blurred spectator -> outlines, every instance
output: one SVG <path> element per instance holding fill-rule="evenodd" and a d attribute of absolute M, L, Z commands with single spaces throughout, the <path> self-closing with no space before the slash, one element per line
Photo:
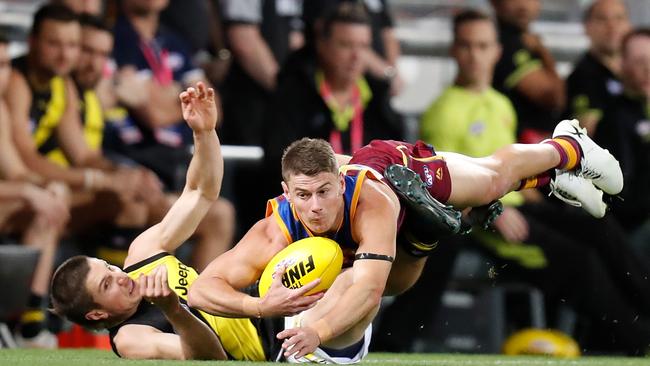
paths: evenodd
<path fill-rule="evenodd" d="M 316 42 L 315 53 L 305 48 L 290 61 L 282 71 L 278 80 L 278 88 L 273 105 L 275 122 L 268 124 L 267 140 L 268 154 L 278 161 L 283 147 L 292 141 L 305 136 L 325 139 L 330 142 L 337 153 L 350 154 L 374 139 L 401 139 L 403 134 L 402 118 L 389 106 L 390 95 L 387 85 L 368 74 L 364 74 L 367 53 L 371 43 L 371 31 L 367 14 L 362 6 L 354 3 L 343 3 L 323 21 L 323 30 Z"/>
<path fill-rule="evenodd" d="M 625 91 L 608 104 L 604 111 L 604 115 L 596 130 L 595 138 L 597 142 L 610 150 L 620 161 L 625 180 L 625 187 L 621 194 L 623 201 L 615 199 L 613 213 L 632 235 L 634 243 L 642 248 L 646 253 L 650 253 L 650 119 L 648 112 L 648 104 L 650 100 L 650 29 L 641 28 L 634 30 L 624 38 L 622 46 L 622 78 Z"/>
<path fill-rule="evenodd" d="M 181 148 L 191 142 L 190 131 L 182 121 L 181 112 L 177 102 L 178 95 L 182 87 L 204 79 L 203 71 L 194 66 L 186 42 L 175 33 L 161 25 L 159 21 L 160 12 L 167 6 L 168 0 L 145 1 L 139 0 L 123 0 L 120 14 L 114 26 L 115 45 L 113 55 L 119 69 L 118 83 L 134 78 L 130 86 L 137 89 L 123 90 L 118 87 L 118 93 L 123 103 L 127 105 L 143 135 L 143 145 L 161 144 L 174 148 Z"/>
<path fill-rule="evenodd" d="M 85 142 L 94 150 L 101 154 L 102 142 L 104 131 L 104 120 L 101 106 L 98 101 L 95 91 L 102 78 L 102 73 L 113 48 L 113 37 L 110 31 L 100 19 L 92 16 L 84 15 L 81 20 L 83 34 L 81 42 L 82 48 L 81 56 L 73 75 L 80 99 L 80 113 L 84 131 Z M 192 263 L 201 269 L 213 258 L 229 249 L 232 240 L 233 222 L 233 216 L 232 209 L 228 202 L 221 200 L 212 208 L 199 226 L 193 238 L 197 240 L 192 255 Z M 127 172 L 131 184 L 137 192 L 134 202 L 124 202 L 127 210 L 135 203 L 144 202 L 146 207 L 140 209 L 141 225 L 150 225 L 162 219 L 177 197 L 171 195 L 167 197 L 162 194 L 160 182 L 153 172 L 147 169 L 139 167 L 130 168 L 120 167 L 108 160 L 105 165 Z M 137 212 L 137 208 L 131 208 L 132 212 Z M 116 159 L 124 161 L 119 155 Z"/>
<path fill-rule="evenodd" d="M 13 143 L 10 116 L 4 101 L 0 99 L 0 233 L 16 237 L 21 244 L 36 248 L 41 252 L 33 276 L 27 310 L 22 314 L 18 340 L 21 346 L 28 347 L 55 348 L 57 344 L 55 337 L 44 329 L 45 312 L 43 299 L 47 296 L 55 252 L 69 216 L 68 197 L 67 188 L 62 184 L 53 182 L 48 184 L 40 177 L 29 171 L 22 161 Z M 0 97 L 5 96 L 11 71 L 7 40 L 0 36 Z"/>
<path fill-rule="evenodd" d="M 473 238 L 504 265 L 499 267 L 499 276 L 507 280 L 523 280 L 543 289 L 549 304 L 556 305 L 563 298 L 583 316 L 596 323 L 603 323 L 619 336 L 617 346 L 624 350 L 639 351 L 650 341 L 649 313 L 644 311 L 650 304 L 650 287 L 644 276 L 648 276 L 647 262 L 641 262 L 627 246 L 624 235 L 615 222 L 605 219 L 597 221 L 570 208 L 563 210 L 542 199 L 536 189 L 511 193 L 503 198 L 504 212 L 493 223 L 496 234 L 476 228 L 472 234 Z M 458 14 L 454 22 L 454 40 L 451 52 L 458 66 L 458 74 L 454 85 L 445 90 L 424 115 L 422 121 L 423 138 L 441 150 L 457 152 L 477 157 L 489 155 L 501 147 L 515 141 L 516 121 L 513 109 L 507 98 L 490 87 L 490 80 L 500 52 L 494 25 L 488 17 L 478 12 L 470 11 Z M 643 322 L 637 324 L 631 314 L 645 313 Z M 629 332 L 638 334 L 640 339 L 620 336 Z M 579 275 L 568 275 L 579 267 L 583 273 Z M 618 319 L 616 325 L 609 324 L 605 319 Z M 585 290 L 591 287 L 599 287 L 599 291 Z M 591 233 L 584 233 L 586 227 L 590 227 Z"/>
<path fill-rule="evenodd" d="M 565 99 L 564 83 L 555 70 L 555 62 L 549 51 L 543 44 L 539 36 L 530 32 L 530 24 L 538 17 L 540 9 L 540 0 L 491 0 L 498 22 L 499 40 L 502 46 L 502 54 L 495 70 L 493 84 L 496 89 L 509 97 L 515 108 L 519 122 L 518 127 L 519 140 L 523 142 L 538 142 L 549 135 L 555 125 L 557 113 L 561 112 L 564 107 Z"/>
<path fill-rule="evenodd" d="M 222 130 L 222 140 L 228 144 L 261 145 L 264 126 L 269 123 L 269 113 L 268 109 L 272 94 L 276 88 L 276 80 L 278 71 L 291 51 L 303 45 L 300 18 L 303 0 L 223 0 L 221 6 L 227 42 L 233 56 L 233 64 L 223 86 L 225 119 Z"/>
<path fill-rule="evenodd" d="M 315 40 L 317 31 L 322 25 L 320 20 L 336 9 L 339 4 L 345 2 L 354 2 L 363 3 L 369 15 L 372 32 L 372 49 L 368 54 L 368 72 L 377 78 L 386 80 L 391 86 L 392 95 L 398 95 L 404 86 L 397 67 L 397 61 L 401 53 L 400 46 L 394 32 L 394 24 L 388 2 L 384 0 L 311 0 L 304 3 L 303 18 L 305 22 L 306 36 L 310 42 Z"/>
<path fill-rule="evenodd" d="M 209 81 L 218 86 L 222 83 L 229 69 L 231 58 L 230 51 L 226 48 L 221 19 L 221 12 L 218 5 L 219 1 L 215 0 L 171 0 L 169 4 L 161 14 L 161 22 L 175 31 L 188 41 L 193 61 L 205 71 Z"/>
<path fill-rule="evenodd" d="M 83 145 L 70 144 L 69 151 L 64 152 L 73 156 L 72 163 L 88 167 L 84 169 L 65 169 L 64 153 L 56 147 L 78 132 L 79 119 L 76 108 L 77 104 L 75 87 L 68 75 L 76 65 L 78 59 L 81 29 L 76 16 L 65 7 L 54 5 L 46 5 L 38 10 L 34 17 L 33 27 L 29 39 L 30 50 L 27 55 L 14 60 L 9 86 L 11 93 L 7 93 L 5 97 L 11 116 L 13 138 L 21 157 L 29 168 L 49 181 L 56 180 L 64 182 L 75 190 L 97 192 L 107 190 L 118 191 L 124 188 L 116 175 L 106 174 L 98 169 L 103 163 Z"/>
<path fill-rule="evenodd" d="M 625 4 L 622 0 L 597 0 L 588 7 L 584 15 L 584 26 L 591 43 L 590 48 L 577 63 L 567 80 L 567 86 L 568 110 L 566 114 L 568 118 L 577 118 L 583 127 L 587 128 L 589 135 L 593 134 L 604 110 L 614 97 L 619 95 L 624 91 L 619 78 L 621 67 L 621 40 L 630 29 L 628 14 Z"/>

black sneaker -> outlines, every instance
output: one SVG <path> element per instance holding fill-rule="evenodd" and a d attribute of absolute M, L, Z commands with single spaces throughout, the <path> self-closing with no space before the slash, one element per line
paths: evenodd
<path fill-rule="evenodd" d="M 469 226 L 468 234 L 471 230 L 471 227 L 479 227 L 486 231 L 503 212 L 503 204 L 498 199 L 486 205 L 472 208 L 467 218 L 463 217 L 463 227 Z"/>
<path fill-rule="evenodd" d="M 456 234 L 461 230 L 461 212 L 450 206 L 441 203 L 431 196 L 418 174 L 407 167 L 399 165 L 391 165 L 384 171 L 384 176 L 400 199 L 407 211 L 406 224 L 411 234 L 421 242 L 428 243 L 435 243 L 439 238 Z"/>

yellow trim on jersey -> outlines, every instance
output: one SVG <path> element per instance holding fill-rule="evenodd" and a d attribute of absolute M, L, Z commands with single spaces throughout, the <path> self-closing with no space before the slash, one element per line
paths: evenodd
<path fill-rule="evenodd" d="M 104 122 L 102 108 L 99 100 L 94 90 L 86 90 L 83 95 L 84 105 L 84 119 L 83 123 L 84 127 L 84 137 L 86 142 L 91 149 L 97 151 L 101 149 L 104 130 Z"/>
<path fill-rule="evenodd" d="M 400 145 L 395 148 L 402 154 L 403 165 L 408 167 L 408 160 L 409 156 L 404 152 L 405 149 L 409 149 L 407 147 L 403 145 Z"/>
<path fill-rule="evenodd" d="M 39 147 L 46 142 L 60 122 L 64 112 L 66 104 L 65 91 L 65 80 L 57 75 L 50 80 L 49 84 L 51 92 L 50 100 L 48 101 L 44 115 L 39 120 L 35 130 L 33 133 L 33 138 L 37 147 Z"/>
<path fill-rule="evenodd" d="M 357 176 L 357 179 L 355 187 L 350 205 L 350 220 L 353 221 L 355 217 L 356 211 L 357 206 L 361 191 L 362 186 L 367 174 L 368 170 L 360 170 Z"/>
<path fill-rule="evenodd" d="M 284 221 L 280 215 L 278 211 L 278 203 L 276 199 L 272 199 L 267 202 L 271 207 L 267 205 L 267 209 L 266 216 L 273 215 L 278 225 L 282 231 L 284 235 L 287 240 L 288 244 L 292 244 L 293 240 L 289 231 Z"/>
<path fill-rule="evenodd" d="M 265 361 L 265 356 L 263 346 L 257 330 L 250 320 L 245 318 L 226 318 L 214 316 L 205 312 L 199 311 L 203 318 L 218 336 L 226 352 L 238 360 Z M 172 255 L 166 255 L 153 261 L 146 263 L 128 272 L 129 277 L 135 280 L 142 274 L 149 274 L 158 266 L 165 265 L 168 273 L 168 286 L 182 299 L 186 301 L 189 287 L 198 277 L 198 273 L 191 267 L 185 265 Z"/>

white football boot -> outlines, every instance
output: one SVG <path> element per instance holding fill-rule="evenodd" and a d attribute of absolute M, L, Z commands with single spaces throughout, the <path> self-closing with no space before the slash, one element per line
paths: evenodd
<path fill-rule="evenodd" d="M 564 120 L 558 123 L 553 133 L 553 138 L 561 136 L 567 136 L 572 138 L 577 141 L 582 150 L 582 157 L 578 171 L 578 175 L 591 180 L 598 188 L 611 195 L 615 195 L 621 192 L 623 185 L 623 177 L 618 160 L 607 150 L 600 147 L 587 135 L 586 129 L 580 127 L 579 122 L 574 119 L 572 120 Z"/>
<path fill-rule="evenodd" d="M 601 218 L 606 214 L 607 205 L 602 201 L 603 192 L 595 187 L 592 182 L 578 175 L 572 171 L 566 171 L 556 170 L 556 177 L 551 181 L 550 185 L 553 195 L 572 206 L 581 207 L 590 214 L 597 218 Z"/>

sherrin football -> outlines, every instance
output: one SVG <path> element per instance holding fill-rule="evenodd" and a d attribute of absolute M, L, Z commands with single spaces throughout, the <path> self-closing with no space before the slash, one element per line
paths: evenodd
<path fill-rule="evenodd" d="M 259 289 L 260 297 L 264 296 L 270 287 L 276 270 L 282 265 L 286 265 L 286 271 L 282 278 L 282 282 L 285 287 L 295 289 L 299 288 L 318 278 L 322 279 L 320 284 L 308 292 L 307 295 L 317 293 L 328 289 L 341 271 L 343 256 L 340 246 L 333 240 L 322 237 L 310 237 L 292 243 L 275 255 L 267 265 L 259 281 Z"/>

